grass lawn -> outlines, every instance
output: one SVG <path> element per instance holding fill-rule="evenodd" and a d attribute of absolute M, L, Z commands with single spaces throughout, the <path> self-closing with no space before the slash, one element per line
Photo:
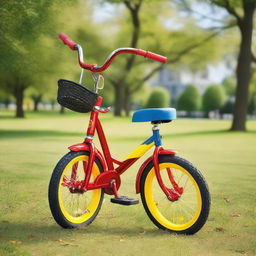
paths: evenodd
<path fill-rule="evenodd" d="M 95 221 L 89 226 L 73 230 L 65 230 L 59 227 L 54 221 L 49 210 L 47 196 L 48 185 L 52 171 L 57 162 L 64 154 L 68 152 L 67 147 L 83 140 L 88 117 L 81 114 L 67 113 L 62 116 L 56 113 L 44 112 L 37 114 L 29 113 L 26 119 L 20 120 L 13 118 L 9 112 L 0 113 L 0 255 L 109 255 L 143 255 L 147 256 L 160 255 L 205 255 L 256 255 L 256 121 L 248 121 L 248 132 L 244 133 L 237 132 L 233 133 L 227 131 L 230 125 L 230 121 L 217 120 L 199 120 L 179 119 L 173 122 L 161 125 L 161 131 L 165 148 L 170 148 L 179 151 L 178 155 L 187 159 L 200 169 L 208 183 L 212 198 L 212 204 L 209 218 L 203 229 L 193 236 L 177 236 L 158 230 L 148 218 L 141 203 L 135 206 L 126 207 L 110 203 L 110 196 L 106 195 L 101 211 Z M 129 119 L 123 118 L 115 118 L 110 114 L 103 116 L 103 123 L 114 156 L 121 160 L 133 149 L 151 135 L 151 125 L 147 123 L 131 123 Z M 142 159 L 122 176 L 121 194 L 139 198 L 135 193 L 135 180 L 137 171 L 142 161 Z"/>

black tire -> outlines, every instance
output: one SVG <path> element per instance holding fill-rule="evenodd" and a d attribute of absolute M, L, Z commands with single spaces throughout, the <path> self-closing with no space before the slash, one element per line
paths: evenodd
<path fill-rule="evenodd" d="M 50 182 L 49 186 L 48 195 L 49 205 L 53 216 L 55 220 L 61 227 L 66 228 L 75 228 L 82 225 L 89 225 L 96 217 L 101 207 L 104 195 L 104 190 L 99 188 L 97 196 L 98 200 L 96 206 L 93 211 L 92 216 L 89 216 L 87 220 L 85 217 L 85 221 L 81 220 L 81 222 L 74 219 L 69 220 L 65 215 L 66 210 L 63 211 L 64 207 L 62 202 L 60 202 L 59 197 L 59 188 L 61 180 L 62 175 L 65 169 L 71 161 L 75 161 L 81 157 L 88 156 L 90 152 L 84 151 L 73 152 L 71 151 L 61 158 L 53 171 Z M 97 168 L 97 173 L 99 170 L 99 173 L 103 172 L 103 168 L 99 160 L 95 157 L 95 161 Z M 82 215 L 76 218 L 81 218 L 81 216 L 85 216 L 88 213 L 86 209 Z M 78 194 L 74 194 L 70 193 L 73 200 L 73 196 L 76 195 L 78 196 L 78 202 L 80 198 Z M 92 193 L 96 193 L 96 192 L 89 191 Z M 91 215 L 90 210 L 88 215 Z M 83 197 L 84 194 L 90 192 L 84 192 Z M 67 191 L 69 189 L 66 187 Z M 60 203 L 62 205 L 62 209 L 61 207 Z"/>
<path fill-rule="evenodd" d="M 195 213 L 190 214 L 192 215 L 191 219 L 186 222 L 179 224 L 178 221 L 184 221 L 185 218 L 179 216 L 192 210 L 186 211 L 187 204 L 184 204 L 182 199 L 183 193 L 177 201 L 172 202 L 168 200 L 162 190 L 157 195 L 161 192 L 164 198 L 158 201 L 162 204 L 162 200 L 167 200 L 164 201 L 168 208 L 166 216 L 161 214 L 163 213 L 159 210 L 160 206 L 153 195 L 153 182 L 157 183 L 158 190 L 162 189 L 154 179 L 156 179 L 152 161 L 146 167 L 142 175 L 140 185 L 141 197 L 143 205 L 147 214 L 151 220 L 158 228 L 179 234 L 185 234 L 189 235 L 198 232 L 203 226 L 207 220 L 210 208 L 210 196 L 207 184 L 201 173 L 190 163 L 184 159 L 176 156 L 166 155 L 159 155 L 159 165 L 163 164 L 162 166 L 174 164 L 178 168 L 185 170 L 185 171 L 180 172 L 181 177 L 179 177 L 180 180 L 184 179 L 183 175 L 187 180 L 184 187 L 184 198 L 185 196 L 185 189 L 187 182 L 191 182 L 192 186 L 188 190 L 192 188 L 192 190 L 187 193 L 189 198 L 195 194 L 196 199 Z M 173 209 L 179 209 L 180 213 L 176 215 L 170 211 L 170 206 Z M 169 213 L 173 214 L 172 220 L 165 221 Z M 179 208 L 172 207 L 179 203 L 180 203 Z M 152 199 L 146 199 L 146 194 L 149 198 L 152 193 Z M 172 167 L 162 167 L 163 170 Z M 180 204 L 185 209 L 182 211 Z M 164 216 L 164 221 L 160 216 Z M 177 227 L 176 228 L 176 224 L 181 226 Z M 161 174 L 162 177 L 162 170 Z"/>

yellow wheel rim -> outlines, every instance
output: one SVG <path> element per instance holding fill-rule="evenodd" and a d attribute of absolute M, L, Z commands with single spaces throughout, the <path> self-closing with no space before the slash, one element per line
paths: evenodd
<path fill-rule="evenodd" d="M 88 156 L 83 155 L 72 159 L 65 168 L 61 176 L 59 185 L 58 190 L 58 199 L 60 208 L 62 213 L 67 220 L 73 223 L 84 223 L 92 217 L 96 211 L 100 203 L 102 190 L 98 189 L 85 192 L 83 194 L 75 193 L 71 193 L 68 187 L 62 185 L 63 179 L 64 177 L 70 179 L 72 172 L 72 167 L 77 163 L 77 172 L 78 180 L 84 180 L 83 162 L 88 162 Z M 90 182 L 92 182 L 100 173 L 98 166 L 94 163 L 92 171 L 92 176 Z"/>
<path fill-rule="evenodd" d="M 146 177 L 144 191 L 146 204 L 151 214 L 158 223 L 162 226 L 166 228 L 171 230 L 178 231 L 185 230 L 192 226 L 198 219 L 202 208 L 202 200 L 200 191 L 198 186 L 191 174 L 182 167 L 176 164 L 172 163 L 163 163 L 159 165 L 161 173 L 164 183 L 168 188 L 173 188 L 167 174 L 166 168 L 170 168 L 176 182 L 179 186 L 184 188 L 184 192 L 178 200 L 173 202 L 169 201 L 159 185 L 155 173 L 154 168 L 151 169 Z"/>

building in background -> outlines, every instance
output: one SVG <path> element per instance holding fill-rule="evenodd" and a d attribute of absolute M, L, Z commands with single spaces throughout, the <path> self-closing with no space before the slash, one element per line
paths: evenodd
<path fill-rule="evenodd" d="M 217 66 L 207 66 L 206 70 L 193 71 L 189 69 L 183 69 L 179 71 L 170 69 L 165 67 L 160 71 L 158 76 L 150 81 L 149 85 L 155 87 L 153 86 L 158 86 L 166 88 L 170 92 L 171 96 L 171 105 L 176 106 L 178 98 L 188 85 L 194 84 L 197 87 L 201 94 L 203 94 L 205 90 L 209 85 L 214 84 L 220 84 L 225 77 L 231 75 L 231 70 L 227 68 L 224 64 L 220 64 Z"/>

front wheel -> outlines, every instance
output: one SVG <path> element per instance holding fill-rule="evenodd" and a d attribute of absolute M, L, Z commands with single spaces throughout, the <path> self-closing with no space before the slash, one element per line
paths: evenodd
<path fill-rule="evenodd" d="M 179 193 L 177 199 L 171 202 L 164 193 L 158 183 L 152 161 L 147 165 L 141 179 L 141 196 L 142 202 L 147 214 L 154 224 L 161 229 L 181 234 L 193 234 L 200 230 L 205 223 L 209 214 L 210 204 L 210 196 L 207 184 L 200 172 L 187 161 L 177 156 L 163 155 L 159 155 L 159 165 L 160 173 L 166 187 L 176 193 L 178 185 Z"/>
<path fill-rule="evenodd" d="M 70 152 L 67 154 L 59 161 L 54 170 L 50 181 L 48 195 L 49 203 L 52 214 L 57 223 L 64 228 L 74 228 L 83 225 L 88 225 L 95 219 L 101 207 L 103 199 L 104 193 L 103 189 L 97 189 L 84 192 L 78 189 L 74 189 L 75 185 L 71 184 L 83 184 L 81 183 L 85 178 L 85 172 L 88 161 L 89 152 L 85 151 L 81 151 L 77 152 Z M 103 168 L 99 160 L 96 157 L 93 166 L 90 182 L 93 182 L 98 175 L 103 172 Z"/>

